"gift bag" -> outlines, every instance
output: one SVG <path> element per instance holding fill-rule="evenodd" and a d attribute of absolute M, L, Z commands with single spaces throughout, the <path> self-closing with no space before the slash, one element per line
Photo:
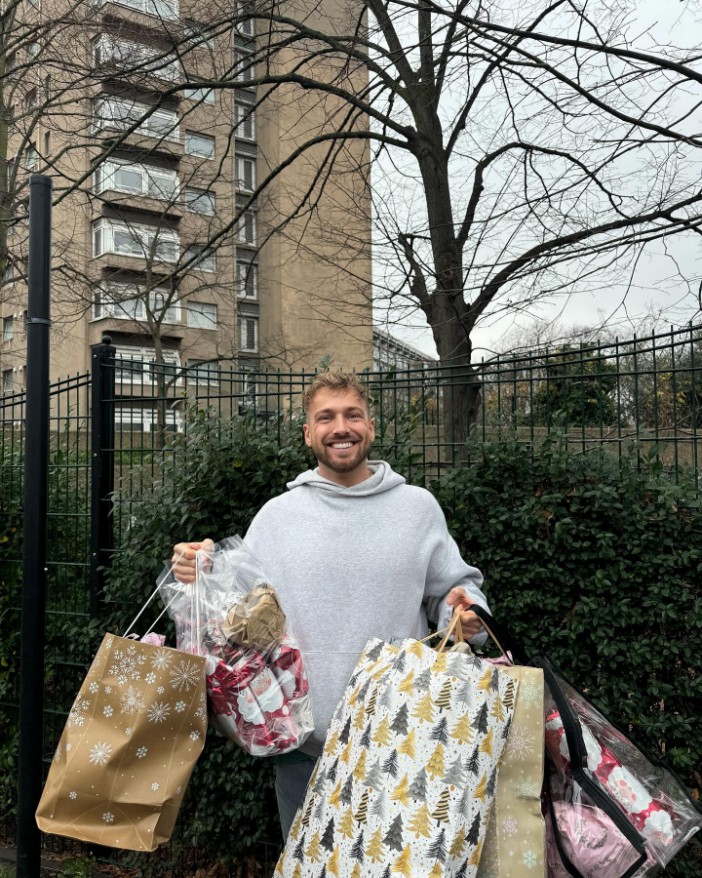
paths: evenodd
<path fill-rule="evenodd" d="M 323 751 L 275 872 L 276 878 L 317 878 L 321 875 L 349 878 L 386 878 L 397 875 L 430 878 L 465 878 L 476 874 L 485 834 L 486 819 L 497 781 L 497 767 L 512 716 L 517 684 L 509 675 L 474 656 L 435 651 L 417 641 L 407 640 L 395 645 L 372 639 L 365 647 L 332 720 Z"/>
<path fill-rule="evenodd" d="M 70 712 L 50 768 L 35 818 L 42 831 L 107 846 L 139 851 L 151 851 L 170 838 L 190 774 L 203 748 L 207 724 L 204 672 L 205 657 L 185 654 L 174 649 L 106 633 Z"/>
<path fill-rule="evenodd" d="M 240 537 L 232 537 L 196 553 L 196 587 L 176 582 L 167 569 L 159 582 L 159 590 L 175 623 L 178 649 L 206 656 L 206 683 L 211 725 L 254 756 L 279 755 L 299 747 L 314 729 L 308 682 L 301 655 L 275 591 L 258 562 Z"/>
<path fill-rule="evenodd" d="M 543 878 L 546 874 L 545 821 L 542 813 L 541 798 L 544 773 L 544 684 L 543 673 L 540 669 L 521 666 L 505 667 L 504 672 L 519 682 L 513 717 L 499 767 L 495 796 L 489 819 L 484 847 L 478 872 L 479 878 Z"/>

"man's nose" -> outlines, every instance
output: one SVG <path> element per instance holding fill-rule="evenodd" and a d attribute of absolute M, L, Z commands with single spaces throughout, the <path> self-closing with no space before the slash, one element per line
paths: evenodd
<path fill-rule="evenodd" d="M 334 418 L 333 425 L 333 431 L 336 433 L 349 433 L 349 426 L 346 418 L 342 415 L 338 415 Z"/>

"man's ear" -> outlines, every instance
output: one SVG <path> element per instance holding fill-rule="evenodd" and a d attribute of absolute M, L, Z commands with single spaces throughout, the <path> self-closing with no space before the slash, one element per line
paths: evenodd
<path fill-rule="evenodd" d="M 310 448 L 312 444 L 308 424 L 304 423 L 303 426 L 303 432 L 305 443 Z"/>
<path fill-rule="evenodd" d="M 369 423 L 371 435 L 371 441 L 375 439 L 375 420 L 374 418 L 370 418 Z"/>

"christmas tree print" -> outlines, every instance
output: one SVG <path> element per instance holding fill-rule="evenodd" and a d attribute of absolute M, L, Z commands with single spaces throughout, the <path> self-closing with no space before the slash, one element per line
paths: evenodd
<path fill-rule="evenodd" d="M 400 684 L 398 688 L 398 691 L 404 694 L 411 694 L 414 690 L 414 671 L 410 670 L 410 671 Z"/>
<path fill-rule="evenodd" d="M 316 862 L 321 860 L 322 856 L 320 849 L 319 837 L 318 833 L 315 832 L 305 850 L 305 857 L 309 860 Z"/>
<path fill-rule="evenodd" d="M 432 828 L 428 804 L 424 800 L 411 817 L 407 827 L 409 831 L 428 838 L 431 836 Z"/>
<path fill-rule="evenodd" d="M 350 774 L 343 785 L 340 795 L 340 801 L 347 805 L 350 805 L 352 799 L 353 783 L 353 778 L 352 774 Z"/>
<path fill-rule="evenodd" d="M 305 833 L 303 832 L 293 853 L 293 858 L 301 863 L 304 859 Z"/>
<path fill-rule="evenodd" d="M 460 653 L 451 653 L 449 655 L 446 669 L 449 674 L 458 678 L 461 680 L 466 680 L 467 666 L 464 656 Z"/>
<path fill-rule="evenodd" d="M 290 831 L 290 839 L 296 839 L 298 835 L 301 828 L 302 814 L 301 809 L 299 809 L 296 815 Z"/>
<path fill-rule="evenodd" d="M 414 759 L 416 755 L 415 746 L 415 730 L 411 729 L 407 736 L 397 749 L 400 754 L 407 755 L 410 759 Z"/>
<path fill-rule="evenodd" d="M 479 770 L 479 748 L 477 743 L 472 753 L 467 762 L 466 769 L 467 772 L 472 774 L 477 775 Z"/>
<path fill-rule="evenodd" d="M 480 679 L 477 685 L 478 688 L 486 692 L 490 690 L 492 682 L 492 677 L 495 672 L 492 666 L 488 665 L 485 670 Z"/>
<path fill-rule="evenodd" d="M 351 694 L 348 698 L 348 706 L 353 707 L 357 704 L 361 687 L 362 684 L 359 684 L 356 688 Z"/>
<path fill-rule="evenodd" d="M 337 808 L 339 807 L 342 784 L 340 779 L 336 785 L 329 797 L 329 804 Z"/>
<path fill-rule="evenodd" d="M 456 874 L 455 878 L 467 878 L 468 860 L 465 860 L 461 865 L 460 870 Z"/>
<path fill-rule="evenodd" d="M 405 649 L 409 653 L 419 658 L 421 658 L 427 648 L 419 641 L 414 640 L 409 642 Z"/>
<path fill-rule="evenodd" d="M 367 751 L 362 749 L 360 755 L 353 770 L 354 779 L 359 783 L 363 783 L 365 779 L 366 769 Z"/>
<path fill-rule="evenodd" d="M 473 847 L 479 843 L 480 839 L 481 815 L 479 810 L 475 816 L 470 828 L 465 838 L 466 843 Z"/>
<path fill-rule="evenodd" d="M 371 722 L 368 722 L 362 735 L 359 743 L 361 747 L 367 748 L 371 745 Z"/>
<path fill-rule="evenodd" d="M 492 772 L 486 788 L 486 794 L 490 799 L 494 796 L 497 779 L 497 767 Z"/>
<path fill-rule="evenodd" d="M 503 727 L 501 738 L 506 741 L 508 737 L 511 723 L 511 717 L 509 717 L 507 721 Z"/>
<path fill-rule="evenodd" d="M 327 878 L 327 871 L 326 866 L 323 865 L 321 870 L 318 876 L 318 878 Z"/>
<path fill-rule="evenodd" d="M 414 687 L 417 692 L 421 692 L 429 690 L 431 681 L 431 669 L 427 668 L 416 677 Z"/>
<path fill-rule="evenodd" d="M 406 666 L 406 653 L 403 651 L 401 651 L 396 658 L 393 663 L 393 671 L 399 675 L 405 672 Z"/>
<path fill-rule="evenodd" d="M 398 814 L 394 819 L 382 841 L 389 847 L 399 852 L 401 852 L 403 848 L 403 823 L 401 814 Z"/>
<path fill-rule="evenodd" d="M 490 715 L 499 723 L 502 723 L 504 721 L 505 715 L 501 699 L 498 697 L 494 698 L 492 706 L 490 711 Z"/>
<path fill-rule="evenodd" d="M 353 729 L 360 731 L 364 726 L 366 719 L 365 708 L 363 704 L 360 704 L 354 716 L 353 723 Z"/>
<path fill-rule="evenodd" d="M 471 855 L 468 860 L 468 865 L 475 866 L 479 866 L 482 850 L 482 840 L 477 846 Z"/>
<path fill-rule="evenodd" d="M 339 849 L 335 847 L 332 852 L 331 856 L 328 860 L 326 864 L 329 875 L 339 876 Z"/>
<path fill-rule="evenodd" d="M 378 691 L 376 686 L 373 691 L 369 700 L 365 708 L 366 715 L 370 716 L 374 715 L 376 709 L 377 697 L 377 693 Z"/>
<path fill-rule="evenodd" d="M 391 800 L 401 802 L 402 805 L 406 806 L 409 804 L 408 787 L 408 776 L 405 774 L 390 795 Z"/>
<path fill-rule="evenodd" d="M 324 797 L 320 796 L 317 800 L 316 804 L 313 811 L 312 820 L 316 822 L 320 822 L 324 811 L 326 806 L 326 801 Z"/>
<path fill-rule="evenodd" d="M 473 797 L 482 800 L 486 797 L 486 791 L 487 779 L 484 774 L 473 792 Z"/>
<path fill-rule="evenodd" d="M 385 645 L 382 641 L 380 641 L 365 653 L 365 658 L 368 660 L 373 662 L 377 660 L 382 652 Z"/>
<path fill-rule="evenodd" d="M 442 865 L 437 861 L 432 868 L 427 878 L 443 878 L 444 874 L 444 869 Z"/>
<path fill-rule="evenodd" d="M 412 714 L 412 716 L 420 719 L 426 722 L 433 722 L 434 718 L 433 713 L 434 707 L 430 692 L 426 692 L 418 701 Z"/>
<path fill-rule="evenodd" d="M 449 822 L 449 817 L 450 789 L 444 789 L 440 795 L 435 808 L 430 814 L 431 818 L 437 821 L 437 825 L 442 822 Z"/>
<path fill-rule="evenodd" d="M 459 788 L 465 785 L 464 769 L 463 768 L 461 755 L 459 754 L 449 766 L 446 771 L 442 779 L 445 784 L 449 785 L 453 788 Z"/>
<path fill-rule="evenodd" d="M 336 781 L 337 772 L 339 759 L 337 758 L 329 769 L 327 775 L 327 779 L 332 783 Z"/>
<path fill-rule="evenodd" d="M 427 774 L 433 778 L 443 776 L 445 770 L 444 759 L 444 748 L 442 744 L 438 743 L 427 764 L 426 767 Z"/>
<path fill-rule="evenodd" d="M 393 864 L 392 869 L 392 873 L 398 873 L 408 878 L 412 878 L 411 849 L 409 845 L 406 845 L 403 849 L 400 855 Z"/>
<path fill-rule="evenodd" d="M 437 656 L 437 657 L 432 670 L 435 674 L 438 673 L 442 673 L 446 671 L 447 667 L 448 654 L 444 652 Z"/>
<path fill-rule="evenodd" d="M 350 755 L 352 747 L 352 742 L 353 741 L 349 740 L 342 751 L 339 757 L 340 761 L 346 764 L 349 762 Z"/>
<path fill-rule="evenodd" d="M 310 781 L 310 785 L 313 792 L 317 794 L 321 792 L 323 788 L 326 781 L 326 771 L 323 769 L 321 769 L 313 780 Z"/>
<path fill-rule="evenodd" d="M 350 853 L 351 858 L 357 860 L 359 863 L 364 861 L 364 849 L 363 842 L 364 832 L 362 829 L 355 840 Z"/>
<path fill-rule="evenodd" d="M 387 815 L 387 794 L 381 790 L 378 796 L 373 803 L 370 810 L 371 817 L 380 822 L 385 822 Z"/>
<path fill-rule="evenodd" d="M 436 699 L 436 703 L 440 710 L 448 709 L 451 704 L 451 697 L 452 687 L 450 679 L 446 679 L 442 685 L 439 694 Z"/>
<path fill-rule="evenodd" d="M 304 812 L 302 819 L 302 825 L 306 827 L 309 826 L 309 822 L 311 817 L 313 805 L 314 805 L 314 798 L 310 797 Z"/>
<path fill-rule="evenodd" d="M 353 869 L 351 873 L 351 878 L 362 878 L 361 866 L 359 862 L 356 862 Z"/>
<path fill-rule="evenodd" d="M 347 838 L 352 838 L 355 827 L 352 810 L 349 806 L 343 813 L 339 822 L 339 832 Z"/>
<path fill-rule="evenodd" d="M 369 794 L 369 790 L 365 789 L 363 793 L 354 817 L 355 821 L 360 824 L 365 824 L 367 821 L 367 814 Z"/>
<path fill-rule="evenodd" d="M 442 717 L 432 730 L 430 737 L 431 740 L 438 741 L 443 744 L 446 744 L 448 740 L 448 721 L 446 717 Z"/>
<path fill-rule="evenodd" d="M 391 866 L 387 865 L 381 877 L 382 878 L 391 878 L 391 872 L 390 867 Z"/>
<path fill-rule="evenodd" d="M 442 828 L 439 834 L 435 838 L 429 848 L 427 853 L 429 857 L 437 860 L 441 863 L 445 863 L 447 854 L 445 838 L 445 830 Z"/>
<path fill-rule="evenodd" d="M 486 733 L 488 728 L 488 710 L 487 703 L 483 702 L 474 721 L 474 725 L 478 732 L 482 734 Z"/>
<path fill-rule="evenodd" d="M 493 731 L 490 727 L 485 734 L 484 738 L 480 743 L 479 748 L 480 752 L 486 753 L 491 758 L 493 754 L 492 744 L 493 746 Z"/>
<path fill-rule="evenodd" d="M 389 713 L 393 698 L 394 689 L 390 686 L 386 686 L 382 688 L 378 697 L 378 708 L 385 708 Z"/>
<path fill-rule="evenodd" d="M 514 707 L 515 691 L 515 685 L 514 680 L 510 679 L 507 685 L 503 701 L 505 707 L 510 710 Z"/>
<path fill-rule="evenodd" d="M 374 862 L 378 862 L 382 860 L 384 856 L 385 850 L 382 840 L 382 830 L 379 826 L 370 837 L 366 851 L 367 856 Z"/>
<path fill-rule="evenodd" d="M 455 804 L 455 813 L 461 817 L 467 818 L 473 807 L 472 798 L 472 793 L 470 787 L 467 787 L 462 790 L 460 798 Z"/>
<path fill-rule="evenodd" d="M 334 844 L 333 845 L 334 829 L 334 820 L 332 816 L 327 824 L 321 839 L 320 843 L 322 847 L 329 851 L 333 850 Z"/>
<path fill-rule="evenodd" d="M 449 850 L 448 856 L 453 859 L 461 857 L 465 843 L 462 832 L 458 832 L 455 836 Z"/>
<path fill-rule="evenodd" d="M 426 800 L 427 788 L 427 774 L 423 767 L 418 773 L 410 786 L 409 793 L 412 798 L 416 800 Z"/>
<path fill-rule="evenodd" d="M 343 744 L 347 744 L 349 740 L 352 718 L 349 716 L 339 737 L 339 742 Z"/>
<path fill-rule="evenodd" d="M 455 700 L 457 704 L 466 706 L 466 710 L 468 710 L 474 699 L 474 684 L 470 681 L 469 681 L 462 684 L 460 684 L 456 692 Z"/>
<path fill-rule="evenodd" d="M 398 756 L 397 751 L 393 749 L 387 758 L 383 763 L 382 768 L 385 773 L 390 775 L 394 778 L 397 774 L 398 768 L 397 769 Z"/>
<path fill-rule="evenodd" d="M 391 729 L 398 735 L 406 735 L 408 732 L 408 709 L 406 703 L 403 703 L 398 710 L 390 726 Z"/>
<path fill-rule="evenodd" d="M 292 878 L 302 878 L 302 873 L 300 863 L 297 863 L 293 872 L 293 874 Z"/>
<path fill-rule="evenodd" d="M 471 725 L 468 713 L 462 713 L 459 718 L 454 727 L 450 732 L 450 737 L 451 737 L 457 740 L 462 744 L 468 744 L 472 742 L 475 733 Z"/>
<path fill-rule="evenodd" d="M 387 745 L 392 739 L 388 718 L 384 717 L 377 727 L 375 732 L 372 737 L 373 742 L 378 745 L 381 746 Z"/>
<path fill-rule="evenodd" d="M 367 771 L 365 779 L 365 785 L 371 787 L 378 791 L 382 791 L 384 784 L 384 777 L 380 765 L 380 760 L 378 759 L 373 763 L 368 771 Z"/>
<path fill-rule="evenodd" d="M 358 697 L 360 701 L 365 702 L 368 691 L 370 687 L 371 682 L 370 678 L 364 682 L 359 691 Z"/>

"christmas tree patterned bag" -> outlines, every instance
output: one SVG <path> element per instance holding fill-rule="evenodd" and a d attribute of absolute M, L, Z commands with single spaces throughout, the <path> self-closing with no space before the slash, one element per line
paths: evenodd
<path fill-rule="evenodd" d="M 106 633 L 70 712 L 50 768 L 36 816 L 39 828 L 45 832 L 112 847 L 149 852 L 170 838 L 190 774 L 203 748 L 207 724 L 204 657 L 186 654 L 171 648 Z"/>
<path fill-rule="evenodd" d="M 413 878 L 468 878 L 476 875 L 485 834 L 486 820 L 496 786 L 498 763 L 510 725 L 517 685 L 505 672 L 472 655 L 438 652 L 412 639 L 395 646 L 375 639 L 367 643 L 332 720 L 325 745 L 275 871 L 275 878 Z"/>

